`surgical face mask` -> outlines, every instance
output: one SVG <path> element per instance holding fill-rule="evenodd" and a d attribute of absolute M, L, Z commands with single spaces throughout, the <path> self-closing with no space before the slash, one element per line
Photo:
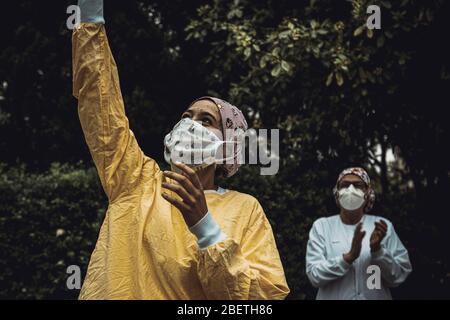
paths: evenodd
<path fill-rule="evenodd" d="M 173 162 L 180 162 L 185 164 L 196 170 L 203 168 L 212 164 L 218 163 L 224 160 L 221 156 L 221 148 L 226 141 L 223 141 L 223 135 L 220 130 L 213 128 L 210 129 L 206 128 L 199 123 L 189 118 L 184 118 L 175 125 L 171 132 L 166 135 L 164 141 L 164 156 L 167 163 L 171 164 L 172 169 L 177 168 L 173 166 Z"/>
<path fill-rule="evenodd" d="M 358 209 L 362 206 L 365 201 L 365 194 L 362 190 L 355 188 L 354 187 L 352 183 L 348 188 L 343 188 L 338 191 L 338 200 L 341 206 L 345 209 L 349 211 L 353 211 Z"/>

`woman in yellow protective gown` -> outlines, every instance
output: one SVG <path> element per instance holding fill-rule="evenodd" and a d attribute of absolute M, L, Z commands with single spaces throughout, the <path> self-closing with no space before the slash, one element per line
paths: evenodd
<path fill-rule="evenodd" d="M 108 43 L 104 25 L 102 0 L 79 1 L 81 12 L 81 23 L 73 30 L 73 94 L 78 100 L 78 112 L 85 138 L 109 202 L 108 207 L 80 294 L 79 299 L 284 299 L 289 291 L 271 227 L 259 202 L 252 196 L 235 191 L 223 189 L 215 185 L 214 177 L 220 167 L 226 177 L 234 173 L 238 167 L 235 163 L 228 166 L 211 165 L 195 170 L 185 164 L 173 163 L 172 168 L 177 170 L 162 172 L 155 161 L 143 153 L 128 123 L 121 94 L 117 68 Z M 246 122 L 239 110 L 225 101 L 211 97 L 203 97 L 193 102 L 182 116 L 186 121 L 201 122 L 204 128 L 223 139 L 224 127 L 246 129 Z"/>

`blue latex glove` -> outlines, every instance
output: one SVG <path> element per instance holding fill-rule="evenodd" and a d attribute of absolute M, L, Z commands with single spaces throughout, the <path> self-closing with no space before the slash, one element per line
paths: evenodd
<path fill-rule="evenodd" d="M 103 15 L 103 0 L 78 0 L 78 5 L 80 8 L 81 22 L 88 22 L 95 23 L 104 24 L 105 22 Z"/>

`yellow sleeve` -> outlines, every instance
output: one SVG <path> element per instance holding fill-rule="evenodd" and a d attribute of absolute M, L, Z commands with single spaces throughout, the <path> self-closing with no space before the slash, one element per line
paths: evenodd
<path fill-rule="evenodd" d="M 111 52 L 103 24 L 83 23 L 74 30 L 72 37 L 73 81 L 73 94 L 78 100 L 78 112 L 85 138 L 97 169 L 101 182 L 110 202 L 114 201 L 120 195 L 129 192 L 136 187 L 141 178 L 144 156 L 133 133 L 129 128 L 128 120 L 125 114 L 124 105 L 121 93 L 117 67 Z M 152 166 L 156 171 L 157 165 Z"/>
<path fill-rule="evenodd" d="M 198 275 L 204 291 L 208 299 L 256 300 L 269 299 L 283 299 L 290 293 L 285 277 L 283 268 L 276 245 L 271 226 L 265 215 L 261 206 L 257 203 L 251 217 L 246 231 L 240 244 L 230 238 L 199 251 Z"/>

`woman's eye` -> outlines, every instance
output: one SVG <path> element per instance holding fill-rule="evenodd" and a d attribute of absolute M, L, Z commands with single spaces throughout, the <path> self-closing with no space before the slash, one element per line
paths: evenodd
<path fill-rule="evenodd" d="M 209 118 L 205 118 L 201 121 L 205 124 L 211 125 L 211 120 Z"/>

